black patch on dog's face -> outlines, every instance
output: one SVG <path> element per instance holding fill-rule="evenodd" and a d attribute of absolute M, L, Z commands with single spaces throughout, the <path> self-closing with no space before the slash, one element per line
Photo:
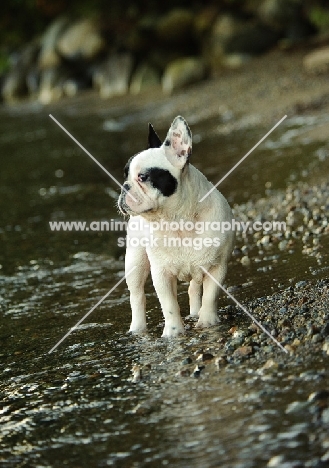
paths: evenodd
<path fill-rule="evenodd" d="M 161 192 L 163 196 L 168 197 L 175 193 L 178 184 L 177 180 L 168 170 L 159 168 L 149 168 L 147 172 L 149 180 L 152 186 Z"/>

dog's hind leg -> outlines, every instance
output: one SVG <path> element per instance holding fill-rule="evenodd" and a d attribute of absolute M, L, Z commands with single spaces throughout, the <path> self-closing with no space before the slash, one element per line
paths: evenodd
<path fill-rule="evenodd" d="M 190 311 L 190 316 L 194 317 L 198 317 L 201 306 L 202 292 L 202 284 L 197 283 L 193 278 L 190 282 L 188 290 L 189 299 Z"/>
<path fill-rule="evenodd" d="M 125 269 L 126 274 L 134 267 L 136 267 L 126 278 L 127 285 L 130 293 L 130 301 L 132 313 L 132 319 L 129 331 L 133 333 L 138 333 L 146 331 L 146 299 L 144 289 L 145 283 L 150 271 L 150 264 L 145 249 L 141 247 L 128 247 L 126 254 Z"/>
<path fill-rule="evenodd" d="M 220 288 L 212 278 L 205 274 L 203 282 L 203 290 L 202 303 L 201 308 L 199 314 L 199 319 L 196 325 L 197 328 L 204 328 L 209 327 L 215 325 L 219 322 L 217 311 L 217 307 L 218 297 L 220 292 Z M 218 283 L 222 284 L 225 278 L 227 269 L 227 260 L 223 259 L 221 263 L 209 269 L 209 273 L 215 278 Z"/>

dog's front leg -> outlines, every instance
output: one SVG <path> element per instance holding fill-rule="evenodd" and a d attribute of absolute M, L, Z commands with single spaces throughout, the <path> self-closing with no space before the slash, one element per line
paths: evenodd
<path fill-rule="evenodd" d="M 127 249 L 125 261 L 125 273 L 128 274 L 132 268 L 136 267 L 126 278 L 127 285 L 130 292 L 130 300 L 132 315 L 132 319 L 129 331 L 133 333 L 140 333 L 146 331 L 146 301 L 144 289 L 145 282 L 150 272 L 150 264 L 144 247 L 129 247 Z"/>
<path fill-rule="evenodd" d="M 162 336 L 165 337 L 175 337 L 180 334 L 184 334 L 184 326 L 180 315 L 180 311 L 177 299 L 177 278 L 171 274 L 161 269 L 152 267 L 151 272 L 153 283 L 160 302 L 165 321 L 165 325 Z"/>

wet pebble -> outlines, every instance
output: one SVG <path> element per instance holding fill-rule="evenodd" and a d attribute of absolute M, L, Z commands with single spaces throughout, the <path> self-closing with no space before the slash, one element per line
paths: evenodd
<path fill-rule="evenodd" d="M 280 241 L 278 245 L 278 248 L 282 251 L 286 249 L 288 244 L 288 241 L 286 240 L 282 240 L 284 241 Z"/>
<path fill-rule="evenodd" d="M 192 363 L 192 359 L 191 357 L 187 357 L 182 361 L 182 365 L 187 365 Z"/>
<path fill-rule="evenodd" d="M 281 455 L 275 455 L 277 456 L 273 456 L 268 462 L 267 467 L 272 468 L 277 467 L 281 467 L 284 460 L 284 457 Z"/>
<path fill-rule="evenodd" d="M 313 335 L 311 340 L 313 344 L 314 343 L 318 343 L 323 341 L 323 338 L 321 334 L 319 333 L 314 335 Z"/>
<path fill-rule="evenodd" d="M 233 356 L 236 357 L 245 357 L 251 355 L 253 352 L 253 350 L 252 346 L 241 346 L 234 351 Z"/>
<path fill-rule="evenodd" d="M 176 373 L 176 376 L 181 377 L 186 377 L 190 376 L 191 372 L 190 369 L 186 368 L 184 369 L 182 369 Z"/>
<path fill-rule="evenodd" d="M 329 391 L 325 389 L 318 391 L 313 393 L 309 395 L 308 400 L 308 401 L 313 403 L 318 401 L 327 400 L 329 397 Z"/>
<path fill-rule="evenodd" d="M 198 378 L 200 377 L 201 373 L 201 371 L 206 367 L 204 366 L 196 365 L 193 371 L 193 377 Z"/>
<path fill-rule="evenodd" d="M 202 361 L 200 362 L 203 362 L 208 361 L 213 359 L 215 357 L 210 353 L 200 353 L 196 360 L 198 362 Z"/>
<path fill-rule="evenodd" d="M 140 382 L 142 378 L 142 374 L 141 367 L 137 365 L 134 365 L 132 369 L 133 376 L 132 378 L 132 382 L 135 383 Z"/>
<path fill-rule="evenodd" d="M 329 463 L 329 451 L 328 451 L 321 457 L 321 461 L 325 463 Z"/>
<path fill-rule="evenodd" d="M 307 281 L 300 281 L 296 283 L 295 288 L 298 289 L 302 288 L 307 285 Z"/>
<path fill-rule="evenodd" d="M 309 409 L 309 402 L 304 402 L 297 401 L 290 403 L 287 407 L 285 412 L 286 414 L 297 413 L 304 414 L 305 411 L 308 407 Z"/>
<path fill-rule="evenodd" d="M 218 369 L 219 369 L 227 365 L 228 363 L 227 356 L 225 355 L 221 355 L 215 359 L 215 364 Z"/>
<path fill-rule="evenodd" d="M 325 324 L 321 330 L 321 334 L 324 336 L 329 336 L 329 322 Z"/>
<path fill-rule="evenodd" d="M 329 355 L 329 342 L 326 341 L 323 345 L 322 349 L 325 353 Z"/>
<path fill-rule="evenodd" d="M 329 408 L 325 409 L 322 413 L 322 419 L 323 423 L 328 424 L 329 426 Z"/>
<path fill-rule="evenodd" d="M 241 259 L 241 264 L 244 266 L 249 266 L 251 263 L 251 261 L 249 257 L 247 256 L 243 256 Z"/>
<path fill-rule="evenodd" d="M 146 402 L 145 402 L 137 404 L 131 411 L 132 414 L 141 415 L 147 415 L 151 413 L 152 409 L 151 405 Z"/>
<path fill-rule="evenodd" d="M 278 369 L 279 365 L 276 361 L 272 359 L 268 359 L 264 365 L 263 365 L 262 369 L 266 370 L 271 369 L 271 370 Z"/>

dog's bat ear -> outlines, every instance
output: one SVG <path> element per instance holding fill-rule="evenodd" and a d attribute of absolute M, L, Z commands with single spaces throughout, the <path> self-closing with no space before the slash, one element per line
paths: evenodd
<path fill-rule="evenodd" d="M 149 123 L 148 145 L 148 148 L 159 148 L 161 145 L 162 144 L 160 139 L 154 129 L 151 123 Z"/>
<path fill-rule="evenodd" d="M 177 116 L 172 123 L 165 140 L 163 144 L 166 156 L 170 163 L 177 168 L 182 169 L 189 160 L 192 153 L 192 134 L 190 129 L 187 123 L 183 117 Z"/>

